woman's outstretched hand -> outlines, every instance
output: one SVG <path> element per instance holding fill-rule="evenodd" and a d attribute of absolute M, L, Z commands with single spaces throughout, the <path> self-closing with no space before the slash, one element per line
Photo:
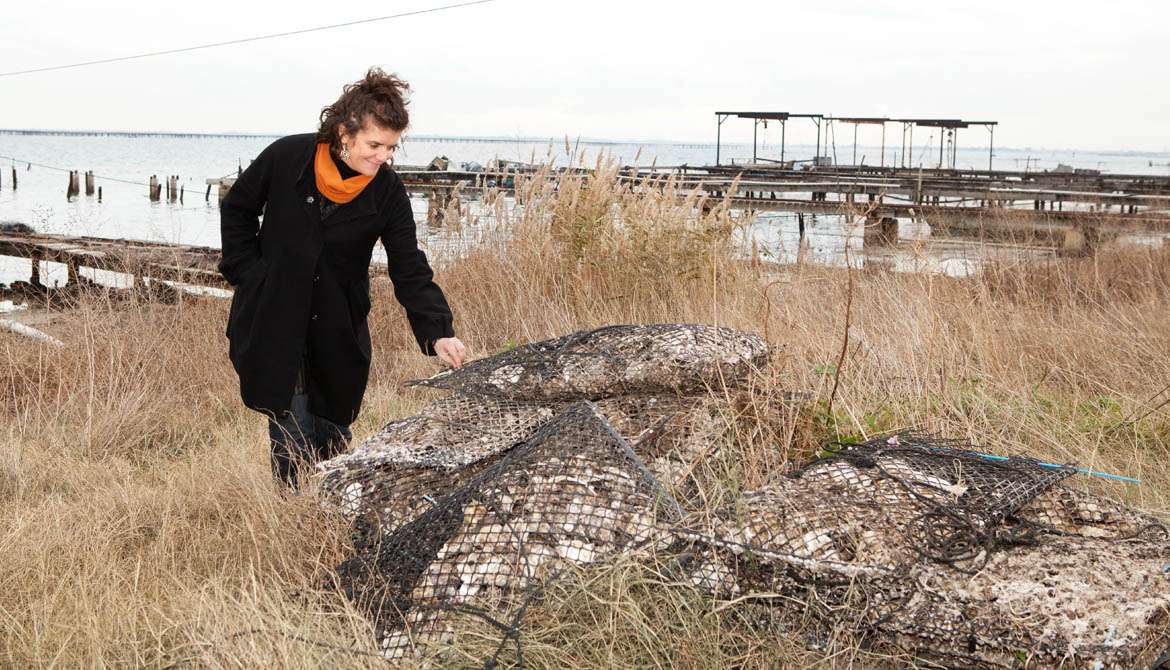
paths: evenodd
<path fill-rule="evenodd" d="M 444 362 L 453 368 L 457 369 L 462 366 L 466 353 L 466 347 L 457 337 L 448 337 L 436 340 L 433 347 L 438 357 Z"/>

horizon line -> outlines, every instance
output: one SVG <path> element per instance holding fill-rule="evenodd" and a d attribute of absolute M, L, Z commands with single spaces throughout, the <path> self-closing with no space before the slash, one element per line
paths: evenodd
<path fill-rule="evenodd" d="M 82 129 L 78 130 L 22 128 L 0 128 L 0 134 L 26 135 L 103 136 L 136 137 L 277 138 L 293 133 L 214 131 L 175 131 L 153 130 L 140 131 L 101 129 Z M 446 135 L 418 134 L 410 138 L 422 141 L 470 141 L 490 143 L 509 143 L 513 142 L 536 143 L 558 143 L 566 141 L 567 137 Z M 1136 156 L 1153 155 L 1157 156 L 1170 154 L 1170 148 L 1158 149 L 1112 149 L 1033 147 L 1000 146 L 995 150 L 1014 151 L 1080 151 L 1106 155 L 1132 155 Z M 633 140 L 577 136 L 572 142 L 600 145 L 650 145 L 716 147 L 714 142 L 650 139 Z M 988 150 L 988 145 L 973 145 L 963 150 Z M 747 142 L 723 142 L 724 146 L 747 145 Z M 807 146 L 801 143 L 793 143 L 788 146 Z M 869 144 L 857 147 L 873 148 Z"/>

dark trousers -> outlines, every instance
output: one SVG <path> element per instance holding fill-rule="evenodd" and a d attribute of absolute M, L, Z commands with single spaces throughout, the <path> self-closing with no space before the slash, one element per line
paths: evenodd
<path fill-rule="evenodd" d="M 343 452 L 353 436 L 348 425 L 340 425 L 322 417 L 313 414 L 309 411 L 307 394 L 299 393 L 293 396 L 290 408 L 280 419 L 269 418 L 268 426 L 271 448 L 271 464 L 276 478 L 294 489 L 297 485 L 297 470 L 301 467 L 310 467 L 319 461 L 326 460 Z"/>

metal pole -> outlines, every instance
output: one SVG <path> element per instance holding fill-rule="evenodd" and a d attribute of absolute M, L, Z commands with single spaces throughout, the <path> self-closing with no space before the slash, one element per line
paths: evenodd
<path fill-rule="evenodd" d="M 952 133 L 952 149 L 951 168 L 956 170 L 957 162 L 957 128 Z"/>
<path fill-rule="evenodd" d="M 989 149 L 989 166 L 988 168 L 989 172 L 993 171 L 993 162 L 994 132 L 994 126 L 987 126 L 989 130 L 990 134 Z"/>
<path fill-rule="evenodd" d="M 814 159 L 814 167 L 819 164 L 820 139 L 821 133 L 821 124 L 820 119 L 814 117 L 814 122 L 817 128 L 817 142 Z"/>
<path fill-rule="evenodd" d="M 884 168 L 884 154 L 886 135 L 886 125 L 883 120 L 882 125 L 881 155 L 880 167 Z"/>
<path fill-rule="evenodd" d="M 753 164 L 757 162 L 757 143 L 758 131 L 759 119 L 753 119 L 753 152 L 752 156 L 753 160 Z"/>
<path fill-rule="evenodd" d="M 905 168 L 906 164 L 905 154 L 906 136 L 906 124 L 903 122 L 902 124 L 900 150 L 900 167 Z"/>
<path fill-rule="evenodd" d="M 717 136 L 716 159 L 716 166 L 720 165 L 721 132 L 722 116 L 717 113 Z"/>
<path fill-rule="evenodd" d="M 781 155 L 780 159 L 783 164 L 785 154 L 785 136 L 786 120 L 781 120 Z"/>
<path fill-rule="evenodd" d="M 853 152 L 852 163 L 855 167 L 857 164 L 857 140 L 859 123 L 854 122 Z"/>
<path fill-rule="evenodd" d="M 943 166 L 943 154 L 945 143 L 945 128 L 940 128 L 940 157 L 938 166 L 940 170 Z"/>
<path fill-rule="evenodd" d="M 910 125 L 910 167 L 914 167 L 914 125 L 912 122 Z"/>

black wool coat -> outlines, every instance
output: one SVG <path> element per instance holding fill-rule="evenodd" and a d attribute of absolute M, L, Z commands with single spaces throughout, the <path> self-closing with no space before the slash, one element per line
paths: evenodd
<path fill-rule="evenodd" d="M 342 425 L 351 423 L 359 411 L 369 372 L 371 345 L 366 318 L 370 308 L 369 267 L 375 242 L 380 239 L 386 249 L 396 298 L 405 309 L 411 329 L 423 353 L 434 356 L 433 344 L 439 338 L 453 336 L 452 313 L 418 244 L 408 195 L 400 178 L 385 165 L 356 198 L 338 208 L 322 221 L 313 165 L 316 147 L 314 133 L 283 137 L 267 147 L 238 178 L 221 205 L 222 256 L 218 270 L 235 289 L 228 319 L 229 357 L 239 376 L 242 400 L 249 408 L 275 415 L 288 409 L 300 365 L 305 361 L 310 411 Z"/>

